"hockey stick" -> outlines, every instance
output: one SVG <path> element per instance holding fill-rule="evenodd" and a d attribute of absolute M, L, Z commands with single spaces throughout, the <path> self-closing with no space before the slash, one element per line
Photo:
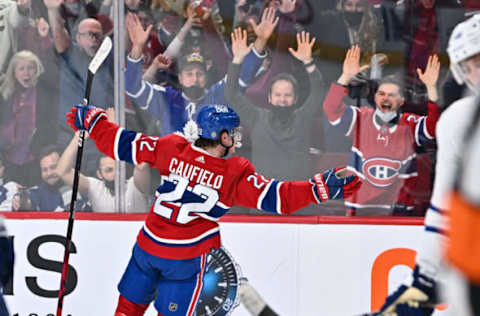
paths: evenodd
<path fill-rule="evenodd" d="M 56 316 L 62 316 L 63 301 L 65 294 L 67 275 L 68 271 L 69 253 L 71 243 L 73 228 L 75 214 L 74 205 L 76 201 L 78 189 L 79 175 L 83 151 L 84 137 L 85 130 L 80 130 L 79 139 L 77 150 L 76 161 L 74 172 L 74 176 L 71 200 L 70 205 L 66 240 L 64 256 L 61 277 Z M 83 101 L 84 105 L 88 105 L 89 101 L 92 83 L 94 76 L 98 69 L 109 54 L 112 48 L 112 40 L 106 36 L 89 65 L 88 70 L 85 93 Z"/>
<path fill-rule="evenodd" d="M 274 312 L 264 299 L 260 295 L 256 289 L 247 282 L 249 281 L 240 282 L 239 290 L 240 301 L 249 312 L 252 316 L 280 316 L 275 312 Z"/>

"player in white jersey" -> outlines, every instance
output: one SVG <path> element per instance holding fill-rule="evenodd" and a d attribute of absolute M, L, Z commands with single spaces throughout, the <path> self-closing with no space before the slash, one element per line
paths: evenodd
<path fill-rule="evenodd" d="M 471 38 L 467 38 L 468 44 L 461 48 L 461 53 L 466 54 L 470 47 L 474 55 L 460 63 L 460 79 L 466 79 L 466 83 L 475 93 L 477 97 L 467 99 L 470 115 L 468 124 L 463 125 L 465 131 L 461 143 L 461 159 L 457 160 L 456 177 L 449 199 L 448 213 L 449 219 L 448 242 L 446 252 L 448 263 L 452 267 L 447 290 L 447 302 L 452 305 L 454 315 L 480 315 L 480 188 L 478 181 L 480 174 L 479 164 L 480 160 L 480 32 L 480 13 L 471 19 Z"/>
<path fill-rule="evenodd" d="M 457 172 L 459 162 L 464 152 L 462 143 L 467 128 L 470 124 L 478 102 L 475 97 L 471 96 L 456 101 L 442 114 L 437 124 L 436 130 L 438 149 L 437 154 L 436 175 L 431 203 L 425 218 L 425 228 L 412 277 L 408 280 L 389 296 L 381 311 L 385 313 L 394 312 L 399 316 L 408 315 L 431 315 L 434 309 L 432 307 L 438 300 L 437 282 L 439 281 L 438 274 L 441 266 L 446 228 L 445 212 L 449 205 L 447 198 L 451 193 Z M 466 83 L 475 94 L 479 94 L 480 72 L 480 13 L 457 25 L 450 38 L 448 48 L 452 71 L 458 83 Z M 457 315 L 467 315 L 462 313 Z"/>

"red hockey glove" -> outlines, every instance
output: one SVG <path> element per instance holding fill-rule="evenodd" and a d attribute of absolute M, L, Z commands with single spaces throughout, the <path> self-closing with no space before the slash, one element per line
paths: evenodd
<path fill-rule="evenodd" d="M 106 113 L 103 109 L 99 108 L 89 105 L 75 105 L 70 112 L 66 114 L 67 120 L 67 124 L 71 126 L 74 131 L 81 130 L 85 130 L 90 133 L 93 128 L 99 119 L 107 119 Z"/>
<path fill-rule="evenodd" d="M 314 186 L 314 195 L 318 202 L 324 202 L 330 199 L 343 199 L 350 196 L 360 188 L 361 182 L 358 176 L 352 175 L 347 177 L 343 177 L 340 175 L 346 171 L 346 167 L 338 167 L 336 168 L 331 168 L 323 173 L 315 174 L 310 181 Z"/>

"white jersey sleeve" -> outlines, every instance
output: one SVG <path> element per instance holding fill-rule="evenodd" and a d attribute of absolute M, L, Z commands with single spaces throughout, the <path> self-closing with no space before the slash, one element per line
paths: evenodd
<path fill-rule="evenodd" d="M 101 213 L 113 213 L 117 212 L 115 208 L 115 196 L 111 194 L 109 190 L 105 185 L 104 181 L 92 177 L 88 177 L 89 185 L 88 198 L 91 202 L 93 211 Z M 126 213 L 144 213 L 148 212 L 149 202 L 148 196 L 144 195 L 135 185 L 132 177 L 126 181 L 126 191 L 124 197 L 126 200 Z"/>
<path fill-rule="evenodd" d="M 446 226 L 445 210 L 448 196 L 451 192 L 454 182 L 459 160 L 462 154 L 461 154 L 465 130 L 470 123 L 471 117 L 476 105 L 474 97 L 467 97 L 454 102 L 448 109 L 443 112 L 436 126 L 437 145 L 438 145 L 434 185 L 431 202 L 426 214 L 425 219 L 424 233 L 422 236 L 421 243 L 417 257 L 417 262 L 422 273 L 432 278 L 436 278 L 440 266 L 445 238 L 444 234 Z"/>
<path fill-rule="evenodd" d="M 126 201 L 126 213 L 147 213 L 149 209 L 150 203 L 148 196 L 142 193 L 135 185 L 133 176 L 127 180 L 125 197 Z"/>
<path fill-rule="evenodd" d="M 0 237 L 7 237 L 8 235 L 7 230 L 5 225 L 5 221 L 3 216 L 0 216 Z"/>
<path fill-rule="evenodd" d="M 480 125 L 477 121 L 475 128 L 472 132 L 471 138 L 463 152 L 462 171 L 460 176 L 461 182 L 459 183 L 460 191 L 473 205 L 480 205 L 480 168 L 477 167 L 480 160 Z"/>
<path fill-rule="evenodd" d="M 103 181 L 92 177 L 87 177 L 89 183 L 89 187 L 87 195 L 89 200 L 92 205 L 93 212 L 110 213 L 115 213 L 115 201 L 114 197 L 109 190 L 105 185 Z"/>
<path fill-rule="evenodd" d="M 18 184 L 15 182 L 11 181 L 3 185 L 0 184 L 0 211 L 12 211 L 12 204 L 13 198 L 18 192 Z"/>

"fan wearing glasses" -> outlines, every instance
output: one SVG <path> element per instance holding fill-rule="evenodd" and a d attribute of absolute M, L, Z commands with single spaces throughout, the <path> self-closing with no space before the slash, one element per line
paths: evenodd
<path fill-rule="evenodd" d="M 57 146 L 65 149 L 74 134 L 69 130 L 62 128 L 66 114 L 70 109 L 65 105 L 75 103 L 82 103 L 88 65 L 100 46 L 104 36 L 102 25 L 99 21 L 93 18 L 84 18 L 79 21 L 77 27 L 69 28 L 68 23 L 62 16 L 62 5 L 73 3 L 59 0 L 42 0 L 48 10 L 48 17 L 53 36 L 59 63 L 59 90 L 57 121 L 59 127 Z M 98 70 L 95 76 L 95 83 L 92 88 L 90 101 L 94 104 L 100 104 L 109 105 L 114 103 L 113 70 L 114 72 L 113 54 L 110 54 Z M 89 176 L 95 176 L 97 168 L 95 164 L 99 156 L 98 152 L 92 144 L 87 143 L 84 149 L 85 174 Z"/>

